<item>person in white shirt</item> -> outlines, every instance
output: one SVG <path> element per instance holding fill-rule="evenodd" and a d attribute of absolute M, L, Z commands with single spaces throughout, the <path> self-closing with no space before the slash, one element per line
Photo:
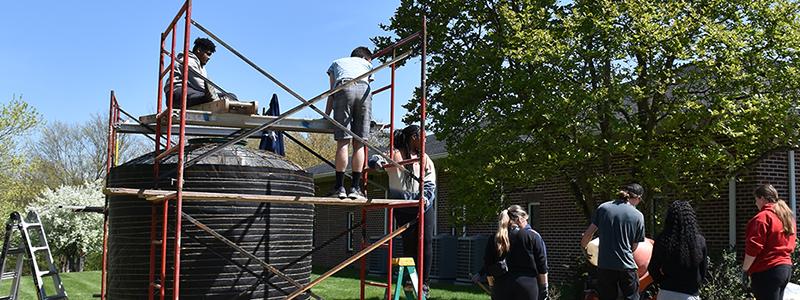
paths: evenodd
<path fill-rule="evenodd" d="M 372 100 L 369 82 L 373 79 L 369 76 L 350 85 L 328 97 L 325 114 L 333 113 L 334 119 L 364 140 L 368 140 L 372 115 L 371 104 Z M 335 161 L 336 180 L 332 196 L 341 198 L 366 199 L 361 189 L 361 175 L 364 167 L 365 157 L 363 149 L 364 145 L 357 141 L 353 140 L 351 136 L 343 130 L 337 128 L 334 133 L 334 138 L 337 142 Z M 327 71 L 332 89 L 339 85 L 355 79 L 372 70 L 372 53 L 367 47 L 357 47 L 352 52 L 350 57 L 341 58 L 334 61 Z M 349 192 L 344 189 L 344 173 L 348 163 L 348 147 L 352 143 L 353 147 L 352 162 L 352 183 Z"/>

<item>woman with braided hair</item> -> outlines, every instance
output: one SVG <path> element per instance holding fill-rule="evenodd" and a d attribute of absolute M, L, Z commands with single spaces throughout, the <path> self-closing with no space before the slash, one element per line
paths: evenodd
<path fill-rule="evenodd" d="M 784 200 L 779 198 L 777 190 L 771 184 L 762 184 L 754 191 L 755 203 L 760 211 L 748 222 L 745 237 L 745 255 L 743 263 L 743 270 L 750 278 L 752 292 L 757 300 L 783 299 L 784 292 L 792 273 L 792 262 L 791 255 L 796 245 L 796 229 L 795 216 Z"/>
<path fill-rule="evenodd" d="M 423 258 L 424 268 L 420 271 L 423 275 L 423 292 L 427 300 L 429 291 L 429 278 L 433 263 L 433 247 L 432 240 L 436 216 L 433 207 L 435 203 L 437 190 L 436 183 L 436 172 L 434 164 L 429 155 L 424 155 L 425 161 L 424 173 L 421 169 L 421 163 L 417 161 L 403 166 L 404 170 L 394 166 L 385 166 L 389 181 L 389 199 L 419 200 L 421 195 L 425 202 L 423 237 Z M 416 125 L 410 125 L 394 132 L 394 149 L 388 154 L 395 162 L 420 158 L 420 127 Z M 404 257 L 413 257 L 418 268 L 419 261 L 418 248 L 418 223 L 414 222 L 402 235 Z M 418 216 L 418 208 L 414 207 L 394 208 L 394 216 L 398 225 L 402 225 L 416 220 Z M 370 168 L 382 168 L 387 162 L 379 155 L 373 155 L 368 162 Z M 423 178 L 423 183 L 420 187 L 419 177 Z"/>
<path fill-rule="evenodd" d="M 707 250 L 705 240 L 699 231 L 695 213 L 690 204 L 685 201 L 673 201 L 668 208 L 663 230 L 656 238 L 650 262 L 647 270 L 656 283 L 661 283 L 658 300 L 699 300 L 699 286 L 706 280 L 708 267 L 707 262 Z"/>

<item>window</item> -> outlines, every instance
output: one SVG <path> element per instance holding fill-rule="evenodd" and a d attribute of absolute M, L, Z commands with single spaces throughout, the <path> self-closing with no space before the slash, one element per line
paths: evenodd
<path fill-rule="evenodd" d="M 354 251 L 353 231 L 352 230 L 347 232 L 347 247 L 348 251 Z M 355 219 L 355 213 L 353 212 L 348 212 L 347 215 L 347 229 L 352 228 L 353 225 L 354 227 Z"/>
<path fill-rule="evenodd" d="M 529 222 L 532 227 L 535 230 L 540 230 L 541 220 L 540 215 L 541 217 L 540 210 L 540 202 L 529 202 L 528 204 Z"/>

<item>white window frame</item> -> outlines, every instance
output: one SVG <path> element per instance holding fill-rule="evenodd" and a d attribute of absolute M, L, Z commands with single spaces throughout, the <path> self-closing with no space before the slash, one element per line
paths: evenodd
<path fill-rule="evenodd" d="M 348 251 L 354 251 L 353 234 L 352 230 L 349 230 L 347 234 L 347 243 L 346 241 Z M 347 215 L 347 229 L 351 229 L 354 224 L 355 213 L 353 212 L 348 212 Z"/>

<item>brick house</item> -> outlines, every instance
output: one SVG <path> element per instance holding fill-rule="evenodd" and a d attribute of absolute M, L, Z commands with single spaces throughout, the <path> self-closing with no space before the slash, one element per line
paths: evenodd
<path fill-rule="evenodd" d="M 752 192 L 759 183 L 772 183 L 784 199 L 792 205 L 797 193 L 790 182 L 790 178 L 797 184 L 797 170 L 793 165 L 798 155 L 793 151 L 772 152 L 749 170 L 730 181 L 719 198 L 702 202 L 693 202 L 703 234 L 706 238 L 711 255 L 715 255 L 730 245 L 735 245 L 738 254 L 743 252 L 743 236 L 746 223 L 756 212 Z M 507 196 L 511 204 L 517 204 L 527 208 L 531 216 L 531 224 L 542 236 L 547 246 L 551 280 L 557 284 L 571 281 L 574 273 L 575 258 L 582 255 L 578 245 L 587 222 L 574 202 L 567 181 L 562 178 L 554 177 L 543 183 L 510 191 Z M 456 251 L 459 262 L 457 280 L 466 281 L 464 268 L 474 268 L 474 264 L 465 267 L 461 261 L 467 255 L 474 259 L 475 253 L 466 253 L 461 241 L 467 237 L 491 235 L 496 228 L 496 223 L 474 224 L 456 229 L 449 221 L 449 214 L 454 212 L 448 205 L 449 191 L 456 180 L 441 168 L 437 168 L 438 196 L 436 206 L 437 220 L 435 233 L 437 238 L 454 237 L 458 233 L 464 233 L 457 248 L 446 252 Z M 315 211 L 315 247 L 342 232 L 351 225 L 359 223 L 361 214 L 359 208 L 327 206 L 316 206 Z M 360 229 L 326 246 L 324 255 L 314 255 L 313 264 L 320 266 L 331 266 L 339 263 L 358 250 L 361 239 Z M 315 176 L 319 196 L 332 190 L 334 175 L 333 169 L 324 164 L 306 169 Z M 375 211 L 368 214 L 367 223 L 367 237 L 376 237 L 384 234 L 386 221 L 384 211 Z M 428 139 L 427 151 L 435 163 L 447 155 L 444 143 L 431 135 Z M 370 181 L 386 186 L 388 181 L 383 173 L 370 174 Z M 436 279 L 437 260 L 448 255 L 437 256 L 437 245 L 434 245 L 434 270 L 431 276 Z M 375 198 L 385 192 L 371 185 L 367 193 Z M 791 187 L 795 192 L 795 197 L 788 195 Z"/>

